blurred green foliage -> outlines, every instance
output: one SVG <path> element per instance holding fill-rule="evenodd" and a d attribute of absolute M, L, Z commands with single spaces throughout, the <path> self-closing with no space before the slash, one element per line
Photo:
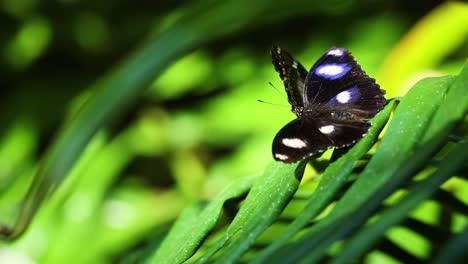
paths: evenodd
<path fill-rule="evenodd" d="M 249 190 L 255 178 L 271 161 L 271 142 L 275 133 L 294 116 L 288 108 L 256 103 L 257 99 L 287 105 L 287 100 L 269 85 L 270 80 L 279 91 L 283 86 L 270 63 L 269 48 L 275 42 L 289 50 L 308 68 L 322 53 L 333 45 L 348 48 L 369 75 L 375 77 L 389 97 L 403 96 L 416 81 L 424 77 L 459 73 L 467 57 L 468 7 L 465 3 L 429 1 L 421 3 L 370 1 L 297 1 L 291 3 L 261 0 L 253 6 L 251 1 L 224 1 L 202 0 L 189 2 L 125 1 L 100 2 L 74 1 L 1 0 L 0 5 L 2 26 L 0 65 L 4 82 L 0 91 L 0 223 L 15 228 L 13 235 L 21 235 L 17 240 L 0 242 L 0 263 L 84 263 L 139 262 L 164 253 L 156 250 L 174 222 L 187 206 L 180 219 L 190 218 L 194 225 L 209 225 L 199 221 L 203 207 L 197 201 L 213 199 L 212 208 L 222 216 L 212 219 L 214 227 L 223 230 L 232 217 L 221 213 L 225 201 L 235 201 Z M 408 228 L 398 226 L 389 230 L 387 238 L 410 254 L 422 259 L 431 254 L 433 243 Z M 428 200 L 412 211 L 412 217 L 424 223 L 437 224 L 445 208 Z M 320 166 L 308 166 L 295 197 L 309 196 L 320 181 Z M 468 200 L 466 181 L 454 178 L 444 184 L 444 188 L 466 204 Z M 366 256 L 367 261 L 393 262 L 392 252 L 376 250 Z M 268 246 L 285 230 L 281 226 L 275 225 L 260 237 Z M 459 214 L 449 222 L 451 232 L 460 232 L 466 224 L 466 215 Z M 292 200 L 284 212 L 294 219 L 305 204 Z M 263 195 L 277 195 L 272 188 L 285 183 L 275 177 L 276 185 L 266 185 Z M 258 200 L 259 208 L 252 207 L 245 215 L 267 207 L 268 200 Z M 207 250 L 221 238 L 222 231 L 204 245 Z M 258 255 L 247 251 L 246 259 Z M 232 183 L 236 188 L 222 191 Z M 466 125 L 460 132 L 466 137 Z"/>

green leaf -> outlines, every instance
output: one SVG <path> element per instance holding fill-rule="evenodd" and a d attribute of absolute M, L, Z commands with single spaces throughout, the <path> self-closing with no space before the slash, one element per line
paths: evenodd
<path fill-rule="evenodd" d="M 199 262 L 205 261 L 224 246 L 224 253 L 234 254 L 239 251 L 236 255 L 241 254 L 243 250 L 253 243 L 255 236 L 250 240 L 246 239 L 236 240 L 240 237 L 245 236 L 245 232 L 249 232 L 249 234 L 260 233 L 274 221 L 296 190 L 304 169 L 304 163 L 294 164 L 286 164 L 274 162 L 259 176 L 243 179 L 228 187 L 199 214 L 197 214 L 200 210 L 199 205 L 187 209 L 179 219 L 165 240 L 152 258 L 147 262 L 152 263 L 179 263 L 185 261 L 193 255 L 205 237 L 209 234 L 219 218 L 223 204 L 228 200 L 241 195 L 251 189 L 243 205 L 233 221 L 220 239 L 208 251 Z M 232 250 L 226 250 L 226 246 L 232 248 Z"/>
<path fill-rule="evenodd" d="M 273 223 L 280 214 L 297 189 L 305 167 L 305 162 L 293 164 L 286 164 L 278 162 L 273 162 L 267 168 L 260 177 L 259 176 L 235 218 L 221 238 L 212 246 L 207 251 L 201 258 L 197 260 L 197 263 L 205 263 L 213 261 L 212 257 L 215 253 L 219 253 L 213 259 L 225 263 L 233 263 L 251 246 L 257 237 L 269 226 Z"/>
<path fill-rule="evenodd" d="M 434 258 L 433 263 L 439 264 L 452 263 L 462 263 L 466 258 L 466 245 L 468 242 L 468 227 L 463 232 L 449 240 L 442 249 L 440 253 Z"/>
<path fill-rule="evenodd" d="M 256 178 L 252 177 L 239 180 L 229 186 L 212 201 L 206 207 L 202 204 L 198 203 L 184 210 L 161 245 L 152 257 L 149 258 L 148 263 L 180 263 L 186 260 L 192 256 L 203 240 L 213 228 L 221 215 L 222 207 L 226 201 L 241 196 L 250 190 Z"/>
<path fill-rule="evenodd" d="M 468 111 L 468 95 L 467 91 L 468 83 L 468 64 L 465 64 L 462 70 L 450 87 L 446 97 L 444 103 L 433 117 L 429 128 L 421 142 L 421 144 L 427 144 L 435 140 L 439 141 L 446 137 L 454 127 L 464 119 Z"/>

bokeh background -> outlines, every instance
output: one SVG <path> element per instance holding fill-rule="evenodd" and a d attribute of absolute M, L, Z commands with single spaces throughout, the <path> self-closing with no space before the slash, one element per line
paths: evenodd
<path fill-rule="evenodd" d="M 366 72 L 377 80 L 390 98 L 403 95 L 414 82 L 423 77 L 459 73 L 467 56 L 468 6 L 460 2 L 430 1 L 295 1 L 291 3 L 276 1 L 225 1 L 156 1 L 0 0 L 0 70 L 1 74 L 0 103 L 0 222 L 12 226 L 19 213 L 21 202 L 51 147 L 67 126 L 87 103 L 110 87 L 132 87 L 132 80 L 145 76 L 147 82 L 138 82 L 137 88 L 128 93 L 116 91 L 99 107 L 112 113 L 96 123 L 97 129 L 64 180 L 52 179 L 47 188 L 61 182 L 60 188 L 44 202 L 24 235 L 14 242 L 0 242 L 0 263 L 108 263 L 129 260 L 148 245 L 159 243 L 184 207 L 198 200 L 210 200 L 233 180 L 259 173 L 271 160 L 271 142 L 276 132 L 294 117 L 284 96 L 283 85 L 272 66 L 268 49 L 275 43 L 288 50 L 308 69 L 324 51 L 332 47 L 344 47 L 351 51 Z M 427 244 L 412 240 L 415 254 L 424 254 Z M 258 99 L 284 106 L 258 103 Z M 116 108 L 111 102 L 122 101 Z M 382 257 L 377 259 L 384 262 L 392 261 Z M 83 131 L 91 131 L 84 125 Z"/>

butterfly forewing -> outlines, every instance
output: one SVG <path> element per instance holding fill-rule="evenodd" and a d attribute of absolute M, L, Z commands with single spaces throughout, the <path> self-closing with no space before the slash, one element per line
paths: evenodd
<path fill-rule="evenodd" d="M 284 162 L 295 162 L 306 158 L 332 147 L 339 148 L 352 145 L 366 134 L 370 126 L 369 120 L 382 109 L 385 103 L 384 92 L 375 81 L 364 72 L 347 50 L 340 48 L 333 48 L 326 52 L 314 65 L 306 76 L 303 82 L 297 82 L 305 75 L 302 70 L 295 71 L 291 70 L 293 64 L 300 65 L 291 55 L 278 47 L 272 49 L 273 63 L 285 84 L 289 100 L 298 118 L 290 122 L 278 132 L 273 142 L 273 154 L 275 159 Z M 299 95 L 303 96 L 301 101 L 297 99 Z"/>
<path fill-rule="evenodd" d="M 313 65 L 306 78 L 304 90 L 304 106 L 310 106 L 327 103 L 334 104 L 338 107 L 357 108 L 367 111 L 371 117 L 382 109 L 385 102 L 384 93 L 374 79 L 366 75 L 366 74 L 348 51 L 341 48 L 334 48 L 329 50 Z"/>
<path fill-rule="evenodd" d="M 281 49 L 279 46 L 275 45 L 271 49 L 272 61 L 275 69 L 279 74 L 284 84 L 287 94 L 289 102 L 293 108 L 303 106 L 304 91 L 304 87 L 305 79 L 307 75 L 307 70 L 286 51 Z"/>

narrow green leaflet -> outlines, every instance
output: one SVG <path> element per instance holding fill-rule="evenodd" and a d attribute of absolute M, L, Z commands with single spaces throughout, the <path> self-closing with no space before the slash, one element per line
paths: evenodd
<path fill-rule="evenodd" d="M 203 240 L 213 228 L 218 220 L 225 202 L 230 199 L 241 196 L 250 190 L 256 178 L 252 177 L 237 181 L 229 186 L 204 208 L 198 203 L 184 210 L 161 245 L 152 257 L 148 259 L 147 263 L 180 263 L 191 257 L 195 252 Z"/>
<path fill-rule="evenodd" d="M 261 176 L 257 180 L 242 205 L 238 213 L 235 218 L 221 238 L 196 262 L 199 263 L 207 263 L 216 260 L 223 263 L 234 263 L 254 242 L 257 237 L 269 226 L 275 221 L 298 188 L 305 166 L 305 162 L 293 164 L 286 164 L 278 162 L 273 162 L 267 168 Z M 216 252 L 217 254 L 214 260 L 212 257 Z"/>
<path fill-rule="evenodd" d="M 435 257 L 432 263 L 440 264 L 451 263 L 462 263 L 466 258 L 466 246 L 468 242 L 468 227 L 462 233 L 454 237 L 446 243 L 444 247 L 442 248 L 440 253 Z"/>
<path fill-rule="evenodd" d="M 465 118 L 468 111 L 468 64 L 465 64 L 461 72 L 450 87 L 444 103 L 443 105 L 432 119 L 431 125 L 421 142 L 421 144 L 425 144 L 433 140 L 435 136 L 444 137 L 451 131 L 453 127 Z"/>
<path fill-rule="evenodd" d="M 355 183 L 338 203 L 330 215 L 309 230 L 304 237 L 280 249 L 270 256 L 268 260 L 277 263 L 283 263 L 287 261 L 297 261 L 306 255 L 315 253 L 317 258 L 321 256 L 334 240 L 334 225 L 343 217 L 358 209 L 367 199 L 375 199 L 374 195 L 376 190 L 388 183 L 392 176 L 408 159 L 414 155 L 415 148 L 418 144 L 432 118 L 434 113 L 443 102 L 447 89 L 453 80 L 452 76 L 451 77 L 427 78 L 417 83 L 402 100 L 377 151 Z"/>

